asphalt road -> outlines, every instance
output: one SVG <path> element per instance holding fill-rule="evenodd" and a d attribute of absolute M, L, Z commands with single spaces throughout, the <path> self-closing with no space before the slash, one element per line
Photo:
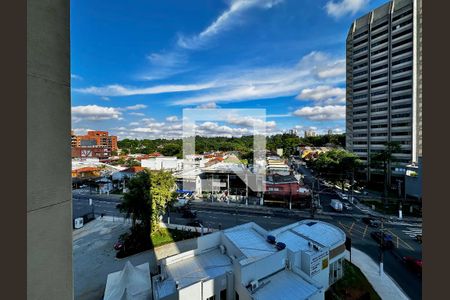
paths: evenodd
<path fill-rule="evenodd" d="M 411 227 L 395 225 L 386 225 L 385 228 L 388 233 L 392 235 L 396 249 L 392 251 L 384 251 L 384 271 L 394 279 L 411 299 L 421 299 L 422 289 L 422 283 L 421 279 L 406 268 L 400 258 L 408 255 L 420 258 L 422 255 L 422 247 L 412 238 L 412 231 L 420 231 L 421 227 Z M 207 210 L 197 209 L 197 219 L 202 220 L 205 227 L 226 229 L 241 224 L 249 222 L 254 222 L 268 230 L 275 229 L 292 223 L 302 219 L 298 217 L 259 215 L 248 213 L 241 213 L 231 210 L 226 211 L 218 209 L 216 210 L 209 209 Z M 345 217 L 329 217 L 325 221 L 333 224 L 343 229 L 352 240 L 352 246 L 366 253 L 376 261 L 379 261 L 380 255 L 378 244 L 371 238 L 370 233 L 375 230 L 362 222 L 360 219 Z M 170 212 L 170 223 L 183 224 L 189 223 L 190 219 L 183 218 L 180 213 Z M 167 221 L 168 214 L 163 218 Z"/>
<path fill-rule="evenodd" d="M 93 212 L 97 215 L 104 214 L 104 215 L 122 217 L 124 215 L 117 210 L 116 205 L 120 203 L 121 199 L 119 195 L 105 195 L 91 194 L 87 191 L 82 191 L 78 190 L 72 194 L 72 206 L 73 210 L 72 212 L 73 218 L 81 217 L 85 214 Z M 89 205 L 89 199 L 92 199 L 92 206 Z"/>
<path fill-rule="evenodd" d="M 384 271 L 394 279 L 411 299 L 421 299 L 422 289 L 422 283 L 421 279 L 409 271 L 403 264 L 400 258 L 407 255 L 422 258 L 422 247 L 414 239 L 415 234 L 421 233 L 421 226 L 406 226 L 386 224 L 385 228 L 387 232 L 392 235 L 396 248 L 393 252 L 384 252 Z M 224 229 L 248 222 L 254 222 L 268 230 L 275 229 L 303 219 L 297 216 L 285 214 L 261 214 L 248 212 L 244 213 L 232 209 L 228 211 L 218 207 L 206 209 L 197 208 L 197 218 L 203 221 L 204 226 Z M 323 220 L 340 227 L 352 240 L 352 246 L 371 256 L 375 261 L 379 261 L 380 255 L 377 243 L 371 238 L 370 233 L 375 230 L 365 224 L 358 218 L 339 216 L 323 216 Z M 73 216 L 76 217 L 94 211 L 96 215 L 103 213 L 110 216 L 124 216 L 115 208 L 120 201 L 120 195 L 98 195 L 80 192 L 75 192 L 73 196 Z M 176 224 L 187 224 L 190 220 L 182 217 L 179 213 L 171 212 L 164 217 L 165 221 L 170 215 L 170 222 Z M 333 196 L 321 196 L 321 200 L 323 207 Z M 89 198 L 93 199 L 93 208 L 89 204 Z"/>

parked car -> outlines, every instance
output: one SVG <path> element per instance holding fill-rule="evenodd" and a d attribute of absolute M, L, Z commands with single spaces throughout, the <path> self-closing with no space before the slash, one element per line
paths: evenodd
<path fill-rule="evenodd" d="M 395 246 L 392 240 L 392 236 L 388 234 L 384 233 L 383 233 L 380 231 L 375 231 L 371 233 L 371 237 L 380 245 L 383 239 L 383 248 L 386 249 L 393 249 Z"/>
<path fill-rule="evenodd" d="M 405 256 L 404 258 L 403 256 L 403 261 L 407 267 L 409 269 L 413 272 L 420 274 L 422 273 L 422 259 L 418 259 L 411 256 Z"/>
<path fill-rule="evenodd" d="M 188 226 L 197 227 L 202 227 L 200 226 L 204 224 L 203 223 L 202 221 L 197 219 L 197 220 L 192 221 L 187 223 L 186 225 Z"/>
<path fill-rule="evenodd" d="M 330 206 L 336 211 L 341 212 L 343 210 L 343 206 L 342 202 L 336 199 L 332 199 L 330 203 Z"/>

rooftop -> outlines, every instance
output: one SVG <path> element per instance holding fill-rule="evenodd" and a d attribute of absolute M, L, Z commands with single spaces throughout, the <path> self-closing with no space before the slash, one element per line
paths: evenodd
<path fill-rule="evenodd" d="M 157 283 L 154 288 L 156 288 L 160 298 L 170 295 L 176 291 L 176 281 L 179 288 L 183 288 L 201 280 L 205 280 L 219 276 L 224 274 L 228 271 L 232 271 L 232 263 L 229 257 L 221 253 L 219 249 L 215 249 L 201 254 L 188 257 L 172 263 L 168 263 L 166 267 L 167 273 L 166 279 Z"/>
<path fill-rule="evenodd" d="M 260 288 L 252 295 L 254 300 L 262 300 L 267 299 L 274 300 L 281 299 L 279 300 L 294 299 L 309 299 L 313 295 L 319 291 L 319 288 L 309 283 L 291 271 L 283 270 L 265 279 L 261 285 L 260 283 Z"/>
<path fill-rule="evenodd" d="M 300 239 L 312 240 L 322 245 L 323 246 L 333 248 L 345 242 L 345 233 L 341 230 L 333 225 L 316 220 L 305 220 L 289 225 L 273 231 L 272 234 L 276 236 L 278 240 L 285 242 L 288 248 L 292 250 L 292 247 L 296 248 L 301 247 Z"/>
<path fill-rule="evenodd" d="M 224 231 L 225 236 L 239 249 L 245 258 L 239 262 L 244 265 L 259 259 L 277 252 L 277 250 L 270 244 L 266 240 L 266 236 L 256 230 L 257 225 L 253 223 L 248 223 Z M 263 231 L 262 227 L 260 231 Z"/>

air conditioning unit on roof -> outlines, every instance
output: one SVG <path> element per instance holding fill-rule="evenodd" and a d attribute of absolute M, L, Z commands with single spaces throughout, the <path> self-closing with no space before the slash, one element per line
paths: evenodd
<path fill-rule="evenodd" d="M 250 282 L 251 290 L 253 291 L 258 288 L 259 284 L 258 285 L 258 280 L 254 280 Z"/>

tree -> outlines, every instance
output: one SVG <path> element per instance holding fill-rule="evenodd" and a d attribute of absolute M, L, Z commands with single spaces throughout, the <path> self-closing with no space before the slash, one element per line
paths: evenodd
<path fill-rule="evenodd" d="M 361 161 L 358 156 L 353 153 L 340 149 L 334 149 L 320 154 L 319 154 L 318 158 L 313 162 L 313 166 L 319 173 L 322 177 L 335 184 L 340 184 L 344 190 L 345 182 L 352 178 L 355 171 L 361 164 Z"/>
<path fill-rule="evenodd" d="M 143 223 L 145 230 L 151 231 L 150 225 L 150 221 L 152 213 L 152 207 L 150 193 L 150 173 L 145 170 L 140 172 L 129 181 L 128 186 L 128 192 L 124 194 L 122 202 L 116 206 L 123 213 L 125 213 L 127 218 L 131 217 L 132 221 L 132 227 L 135 228 L 137 219 Z"/>
<path fill-rule="evenodd" d="M 162 171 L 152 171 L 150 178 L 150 188 L 151 206 L 152 215 L 151 213 L 152 232 L 158 228 L 159 222 L 159 216 L 164 214 L 167 207 L 170 202 L 174 199 L 175 195 L 175 180 L 170 172 Z"/>
<path fill-rule="evenodd" d="M 399 142 L 386 142 L 385 149 L 379 152 L 372 155 L 371 158 L 371 166 L 376 167 L 380 167 L 380 165 L 383 170 L 384 178 L 384 199 L 386 204 L 387 193 L 388 179 L 388 169 L 393 161 L 395 160 L 394 153 L 398 153 L 401 149 L 401 146 Z"/>

